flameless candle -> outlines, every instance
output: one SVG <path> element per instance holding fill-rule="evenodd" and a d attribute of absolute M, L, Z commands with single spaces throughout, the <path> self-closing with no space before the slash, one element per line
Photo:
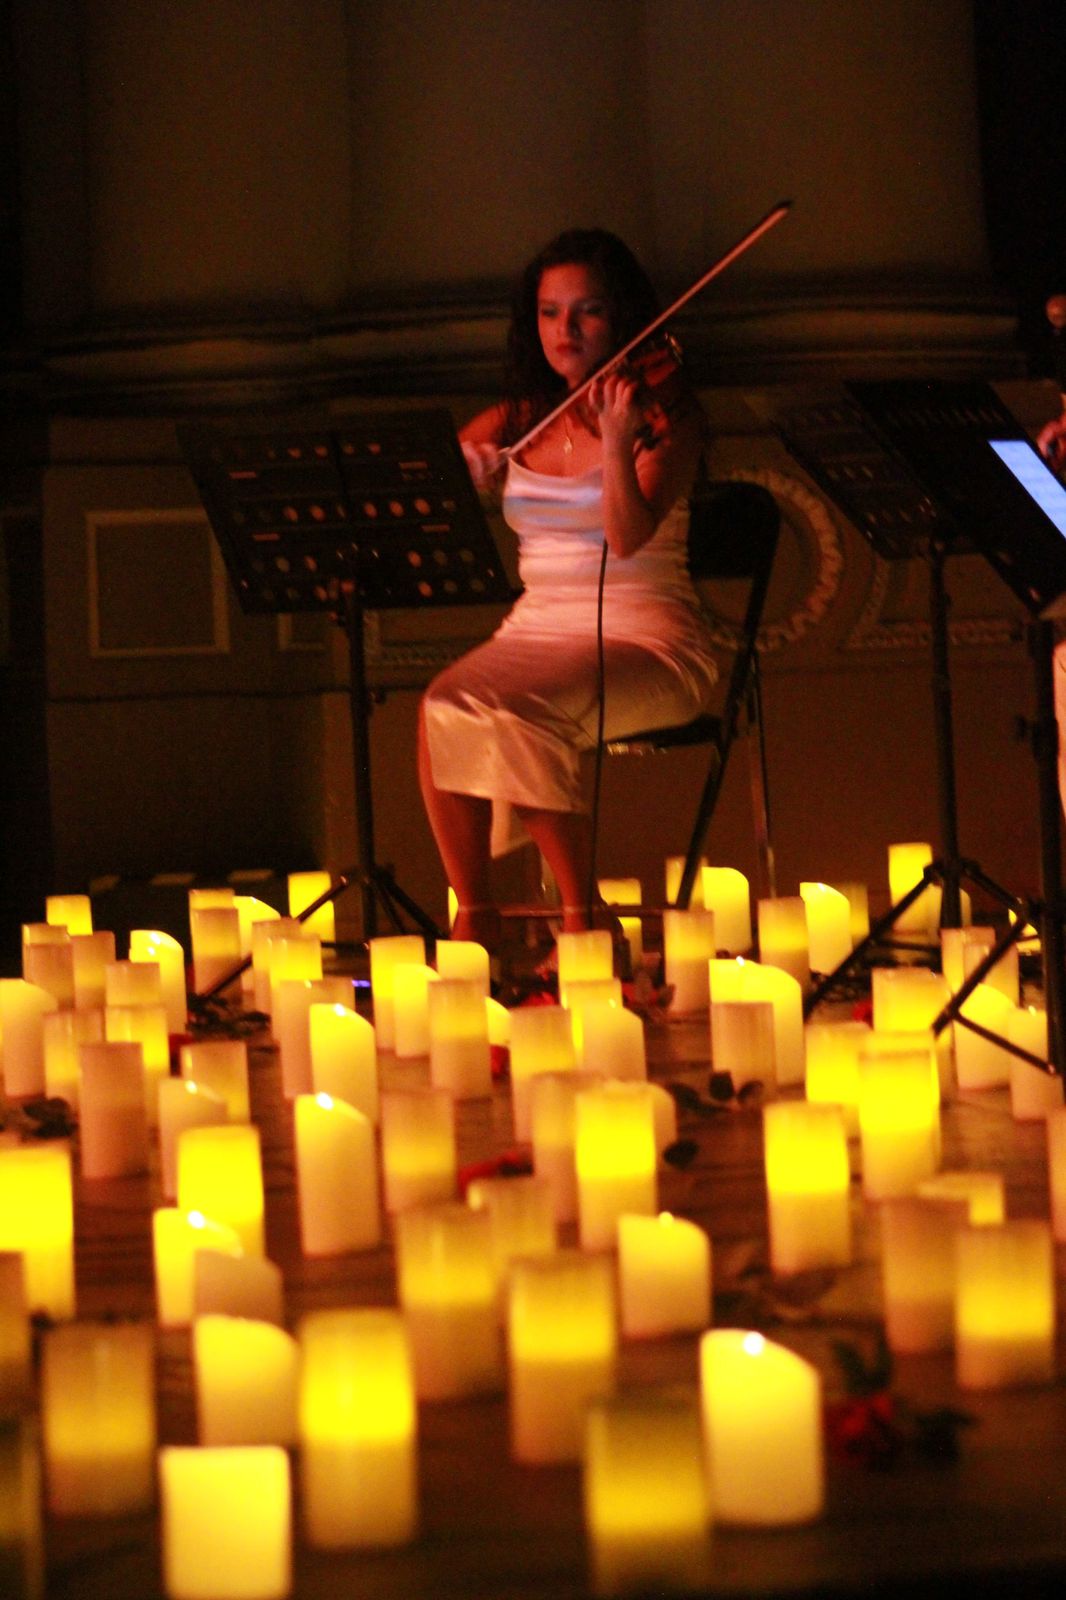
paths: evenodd
<path fill-rule="evenodd" d="M 516 1262 L 513 1267 L 508 1312 L 508 1330 L 511 1454 L 517 1462 L 531 1464 L 577 1461 L 581 1457 L 586 1407 L 592 1400 L 608 1395 L 614 1390 L 617 1353 L 616 1305 L 613 1275 L 609 1259 L 563 1250 L 551 1256 Z"/>
<path fill-rule="evenodd" d="M 74 1006 L 73 954 L 71 937 L 63 930 L 51 930 L 59 934 L 59 938 L 45 943 L 34 943 L 25 947 L 23 953 L 22 974 L 25 979 L 50 994 L 59 1008 L 66 1009 Z"/>
<path fill-rule="evenodd" d="M 271 1029 L 273 1036 L 280 1044 L 285 1023 L 282 1000 L 283 994 L 291 997 L 294 991 L 284 985 L 320 982 L 323 977 L 321 943 L 302 929 L 297 937 L 276 936 L 270 939 L 268 947 Z"/>
<path fill-rule="evenodd" d="M 786 1275 L 818 1268 L 847 1265 L 851 1259 L 851 1231 L 849 1201 L 850 1177 L 846 1133 L 839 1108 L 802 1101 L 778 1103 L 764 1107 L 764 1150 L 768 1199 L 771 1265 L 774 1273 Z"/>
<path fill-rule="evenodd" d="M 30 1313 L 42 1312 L 57 1321 L 73 1317 L 75 1308 L 73 1195 L 70 1148 L 66 1142 L 51 1142 L 0 1149 L 0 1252 L 20 1252 L 24 1260 L 26 1305 Z"/>
<path fill-rule="evenodd" d="M 480 987 L 483 996 L 488 997 L 490 989 L 490 968 L 489 953 L 485 947 L 473 941 L 442 940 L 438 943 L 436 951 L 437 972 L 442 979 L 476 982 Z"/>
<path fill-rule="evenodd" d="M 1050 1210 L 1054 1238 L 1058 1243 L 1066 1242 L 1066 1106 L 1049 1110 L 1046 1121 Z M 0 1153 L 0 1171 L 5 1158 Z"/>
<path fill-rule="evenodd" d="M 161 1190 L 165 1199 L 175 1199 L 177 1192 L 177 1140 L 187 1128 L 222 1125 L 230 1120 L 226 1102 L 208 1088 L 190 1079 L 166 1077 L 159 1082 L 157 1093 L 159 1132 Z"/>
<path fill-rule="evenodd" d="M 615 1248 L 618 1218 L 624 1213 L 654 1214 L 657 1200 L 656 1161 L 653 1113 L 648 1084 L 609 1081 L 583 1090 L 576 1099 L 575 1162 L 577 1175 L 580 1243 L 585 1250 L 609 1250 Z"/>
<path fill-rule="evenodd" d="M 380 1242 L 381 1230 L 378 1191 L 378 1164 L 373 1125 L 362 1112 L 325 1094 L 303 1094 L 295 1101 L 295 1151 L 301 1246 L 306 1256 L 329 1256 L 372 1248 Z"/>
<path fill-rule="evenodd" d="M 130 962 L 143 962 L 158 966 L 160 974 L 161 998 L 167 1012 L 168 1028 L 171 1033 L 183 1033 L 187 1020 L 187 1005 L 185 971 L 185 953 L 180 943 L 170 935 L 158 930 L 139 929 L 131 931 L 129 956 Z"/>
<path fill-rule="evenodd" d="M 237 894 L 234 903 L 238 913 L 241 962 L 249 961 L 253 956 L 254 929 L 258 923 L 279 921 L 280 914 L 276 909 L 254 896 Z M 241 974 L 240 982 L 242 993 L 254 995 L 256 980 L 254 964 L 250 964 Z"/>
<path fill-rule="evenodd" d="M 702 894 L 701 901 L 704 907 L 714 915 L 716 947 L 733 955 L 742 954 L 750 949 L 752 942 L 750 887 L 747 877 L 735 868 L 704 866 L 701 873 Z"/>
<path fill-rule="evenodd" d="M 447 1089 L 457 1101 L 484 1098 L 491 1094 L 492 1085 L 487 1016 L 484 1003 L 485 996 L 478 981 L 440 980 L 429 988 L 430 1076 L 433 1086 Z"/>
<path fill-rule="evenodd" d="M 285 1600 L 291 1591 L 292 1573 L 291 1490 L 289 1457 L 279 1445 L 213 1447 L 165 1446 L 159 1454 L 164 1586 L 168 1600 Z"/>
<path fill-rule="evenodd" d="M 410 1335 L 417 1396 L 423 1400 L 451 1399 L 492 1392 L 500 1386 L 502 1374 L 500 1340 L 497 1316 L 497 1284 L 490 1217 L 457 1201 L 407 1208 L 396 1218 L 396 1247 L 398 1295 Z"/>
<path fill-rule="evenodd" d="M 942 965 L 944 977 L 952 993 L 956 992 L 974 969 L 986 956 L 996 942 L 997 934 L 995 928 L 988 926 L 970 926 L 957 929 L 941 929 Z M 1020 997 L 1019 962 L 1018 946 L 1014 944 L 1008 948 L 982 981 L 991 987 L 1000 990 L 1016 1007 Z"/>
<path fill-rule="evenodd" d="M 620 1008 L 623 1003 L 621 982 L 616 976 L 607 979 L 580 980 L 567 985 L 562 1001 L 564 1008 L 569 1012 L 575 1032 L 575 1040 L 578 1035 L 577 1018 L 583 1010 L 591 1006 L 613 1005 Z"/>
<path fill-rule="evenodd" d="M 211 1221 L 198 1212 L 186 1212 L 174 1207 L 156 1208 L 152 1216 L 153 1257 L 157 1318 L 161 1327 L 181 1327 L 189 1324 L 195 1315 L 195 1271 L 197 1252 L 209 1250 L 236 1255 L 241 1253 L 240 1241 L 234 1230 Z"/>
<path fill-rule="evenodd" d="M 490 1045 L 509 1047 L 511 1038 L 510 1012 L 502 1003 L 490 996 L 485 1003 Z"/>
<path fill-rule="evenodd" d="M 272 1322 L 281 1327 L 285 1322 L 283 1273 L 276 1264 L 264 1258 L 241 1253 L 238 1239 L 237 1250 L 209 1248 L 197 1250 L 193 1259 L 193 1316 L 219 1313 Z"/>
<path fill-rule="evenodd" d="M 227 1125 L 215 1127 L 198 1127 L 185 1130 L 178 1139 L 178 1205 L 184 1211 L 199 1211 L 214 1221 L 232 1227 L 236 1232 L 246 1253 L 256 1255 L 264 1254 L 263 1217 L 264 1203 L 259 1131 L 252 1125 Z"/>
<path fill-rule="evenodd" d="M 724 1328 L 705 1333 L 700 1340 L 701 1395 L 715 1515 L 723 1523 L 775 1526 L 803 1523 L 819 1517 L 824 1505 L 824 1473 L 821 1378 L 814 1367 L 790 1350 L 765 1339 L 760 1333 Z"/>
<path fill-rule="evenodd" d="M 1001 1224 L 1005 1218 L 1005 1186 L 1002 1172 L 969 1170 L 941 1171 L 922 1181 L 916 1191 L 919 1198 L 930 1200 L 959 1200 L 967 1204 L 967 1221 L 974 1226 Z"/>
<path fill-rule="evenodd" d="M 66 1100 L 76 1113 L 80 1102 L 80 1064 L 78 1050 L 81 1043 L 102 1041 L 104 1036 L 104 1019 L 102 1010 L 65 1011 L 46 1013 L 43 1019 L 43 1048 L 46 1095 Z"/>
<path fill-rule="evenodd" d="M 860 1099 L 859 1110 L 864 1192 L 867 1199 L 878 1200 L 912 1194 L 921 1180 L 935 1172 L 939 1157 L 939 1102 L 933 1087 L 934 1073 L 931 1050 L 921 1047 L 892 1054 L 878 1053 L 878 1041 L 872 1040 L 860 1049 Z"/>
<path fill-rule="evenodd" d="M 0 1250 L 0 1432 L 6 1421 L 28 1410 L 34 1393 L 31 1359 L 30 1325 L 26 1291 L 26 1271 L 22 1252 Z"/>
<path fill-rule="evenodd" d="M 369 941 L 371 986 L 373 999 L 373 1018 L 379 1049 L 391 1051 L 395 1044 L 393 982 L 394 969 L 401 964 L 426 964 L 425 939 L 420 935 L 393 935 L 374 938 Z"/>
<path fill-rule="evenodd" d="M 24 1417 L 0 1430 L 0 1590 L 12 1600 L 40 1600 L 45 1591 L 40 1452 L 36 1419 Z"/>
<path fill-rule="evenodd" d="M 105 970 L 105 1003 L 107 1007 L 123 1007 L 156 1006 L 162 1004 L 162 977 L 160 965 L 154 962 L 125 960 L 109 962 Z"/>
<path fill-rule="evenodd" d="M 736 1090 L 750 1083 L 761 1083 L 769 1093 L 776 1087 L 774 1009 L 770 1001 L 738 1000 L 712 1000 L 710 1010 L 711 1061 L 716 1072 L 730 1074 Z"/>
<path fill-rule="evenodd" d="M 428 1056 L 430 1040 L 429 1019 L 429 986 L 439 981 L 438 973 L 426 964 L 402 963 L 396 966 L 392 974 L 393 1001 L 394 1050 L 398 1059 L 405 1060 Z"/>
<path fill-rule="evenodd" d="M 206 1039 L 182 1045 L 180 1052 L 181 1077 L 191 1080 L 221 1099 L 225 1103 L 230 1121 L 245 1122 L 250 1121 L 250 1102 L 247 1043 L 242 1039 Z"/>
<path fill-rule="evenodd" d="M 647 1077 L 645 1036 L 643 1021 L 637 1014 L 616 1003 L 582 1005 L 573 1015 L 576 1060 L 582 1070 L 597 1071 L 621 1080 L 644 1081 Z"/>
<path fill-rule="evenodd" d="M 801 896 L 761 899 L 757 903 L 757 915 L 759 962 L 763 966 L 780 968 L 794 978 L 803 988 L 810 980 L 809 943 L 805 905 Z"/>
<path fill-rule="evenodd" d="M 316 870 L 288 874 L 288 907 L 290 916 L 298 919 L 303 911 L 332 888 L 329 872 Z M 303 921 L 303 926 L 324 943 L 331 944 L 336 940 L 335 909 L 333 901 L 327 901 Z"/>
<path fill-rule="evenodd" d="M 893 905 L 903 899 L 920 880 L 933 859 L 932 846 L 924 842 L 906 842 L 888 845 L 888 867 L 890 898 Z M 898 916 L 895 925 L 897 932 L 904 934 L 935 932 L 939 922 L 942 890 L 930 884 L 907 910 Z"/>
<path fill-rule="evenodd" d="M 544 1178 L 533 1176 L 475 1179 L 467 1186 L 466 1201 L 472 1209 L 485 1211 L 489 1219 L 493 1265 L 497 1286 L 497 1305 L 501 1314 L 505 1314 L 509 1271 L 513 1261 L 525 1257 L 542 1256 L 552 1253 L 558 1244 L 551 1186 Z"/>
<path fill-rule="evenodd" d="M 134 1042 L 86 1042 L 79 1046 L 81 1082 L 80 1115 L 80 1148 L 82 1176 L 88 1180 L 140 1174 L 148 1170 L 148 1124 L 145 1077 L 141 1044 Z"/>
<path fill-rule="evenodd" d="M 778 1087 L 803 1084 L 805 1072 L 805 1045 L 802 990 L 798 981 L 783 969 L 741 959 L 712 961 L 709 965 L 709 990 L 712 1004 L 729 1000 L 771 1001 L 774 1013 L 774 1074 Z"/>
<path fill-rule="evenodd" d="M 106 973 L 108 965 L 115 960 L 115 937 L 112 932 L 106 930 L 84 935 L 71 936 L 72 977 L 75 1008 L 79 1010 L 102 1010 L 106 1002 Z"/>
<path fill-rule="evenodd" d="M 598 890 L 604 903 L 611 906 L 639 906 L 642 902 L 642 887 L 640 879 L 635 877 L 598 878 Z"/>
<path fill-rule="evenodd" d="M 640 916 L 623 914 L 617 918 L 628 947 L 631 972 L 635 974 L 639 972 L 643 964 L 644 955 L 643 936 L 643 925 Z"/>
<path fill-rule="evenodd" d="M 666 982 L 674 991 L 670 1009 L 678 1013 L 705 1012 L 709 1005 L 708 962 L 716 953 L 716 929 L 714 912 L 706 910 L 668 910 L 663 913 L 664 968 Z"/>
<path fill-rule="evenodd" d="M 916 1032 L 929 1029 L 949 1000 L 950 992 L 945 977 L 924 967 L 901 966 L 892 968 L 875 968 L 872 974 L 872 1021 L 878 1033 L 897 1033 Z M 953 1086 L 953 1056 L 951 1030 L 944 1030 L 934 1041 L 941 1098 L 947 1100 Z"/>
<path fill-rule="evenodd" d="M 700 1411 L 697 1397 L 673 1391 L 650 1390 L 592 1402 L 587 1413 L 583 1476 L 584 1510 L 595 1594 L 604 1596 L 705 1591 L 711 1581 L 709 1529 L 711 1508 L 702 1444 Z"/>
<path fill-rule="evenodd" d="M 969 1205 L 968 1199 L 940 1197 L 936 1201 L 915 1196 L 886 1201 L 881 1205 L 882 1285 L 886 1337 L 891 1350 L 901 1354 L 951 1350 L 954 1335 L 955 1269 L 955 1234 L 968 1221 Z"/>
<path fill-rule="evenodd" d="M 558 934 L 557 940 L 559 997 L 564 1000 L 568 984 L 610 978 L 614 975 L 612 937 L 605 928 Z"/>
<path fill-rule="evenodd" d="M 46 922 L 52 926 L 65 927 L 70 935 L 83 935 L 92 933 L 93 929 L 91 903 L 90 896 L 82 894 L 68 894 L 46 896 Z"/>
<path fill-rule="evenodd" d="M 154 1337 L 150 1323 L 77 1322 L 46 1330 L 42 1346 L 41 1407 L 48 1508 L 55 1516 L 122 1516 L 146 1510 L 154 1501 L 154 1460 L 156 1443 Z"/>
<path fill-rule="evenodd" d="M 229 908 L 235 906 L 236 892 L 232 886 L 219 885 L 211 887 L 191 887 L 188 892 L 188 904 L 190 913 L 204 909 Z"/>
<path fill-rule="evenodd" d="M 394 1546 L 408 1542 L 416 1533 L 418 1517 L 417 1414 L 409 1336 L 402 1315 L 392 1309 L 345 1309 L 315 1312 L 301 1319 L 299 1334 L 301 1357 L 299 1414 L 304 1533 L 308 1544 L 315 1549 Z"/>
<path fill-rule="evenodd" d="M 2 1063 L 4 1092 L 12 1098 L 35 1096 L 44 1093 L 43 1016 L 57 1009 L 55 998 L 46 991 L 22 979 L 0 979 L 0 1059 Z"/>
<path fill-rule="evenodd" d="M 1045 1221 L 1023 1220 L 990 1227 L 964 1227 L 956 1235 L 956 1380 L 963 1389 L 999 1389 L 1048 1383 L 1053 1379 L 1055 1363 L 1055 1289 L 1054 1254 L 1050 1227 Z"/>
<path fill-rule="evenodd" d="M 956 1076 L 959 1090 L 978 1090 L 1007 1086 L 1010 1080 L 1012 1057 L 1003 1046 L 976 1033 L 959 1020 L 953 1027 Z M 1010 1000 L 1000 991 L 982 982 L 968 997 L 961 1008 L 960 1017 L 970 1019 L 1001 1038 L 1005 1037 L 1009 1018 L 1014 1008 Z"/>
<path fill-rule="evenodd" d="M 331 1095 L 362 1111 L 375 1126 L 379 1119 L 379 1094 L 376 1040 L 373 1025 L 348 1006 L 315 1002 L 309 1010 L 309 1036 L 313 1092 Z"/>
<path fill-rule="evenodd" d="M 416 1205 L 449 1199 L 456 1191 L 457 1169 L 454 1099 L 447 1089 L 427 1088 L 385 1091 L 381 1097 L 381 1152 L 386 1210 L 394 1214 Z"/>
<path fill-rule="evenodd" d="M 851 941 L 853 947 L 867 938 L 870 931 L 868 888 L 864 882 L 852 881 L 837 881 L 832 886 L 845 896 L 849 904 Z"/>
<path fill-rule="evenodd" d="M 866 1023 L 847 1021 L 834 1023 L 808 1023 L 805 1030 L 806 1050 L 805 1094 L 810 1103 L 835 1104 L 840 1107 L 849 1137 L 857 1137 L 859 1131 L 858 1110 L 860 1092 L 859 1055 L 861 1047 L 868 1040 L 870 1031 Z"/>
<path fill-rule="evenodd" d="M 813 971 L 825 974 L 831 973 L 849 957 L 852 949 L 851 928 L 851 909 L 845 896 L 827 884 L 816 882 L 800 882 L 800 894 L 805 906 L 810 966 Z"/>
<path fill-rule="evenodd" d="M 302 926 L 296 919 L 277 916 L 273 918 L 259 918 L 251 926 L 251 947 L 254 1002 L 257 1010 L 263 1013 L 270 1013 L 272 1001 L 270 967 L 272 946 L 275 940 L 301 939 L 305 933 Z"/>
<path fill-rule="evenodd" d="M 278 1444 L 286 1447 L 297 1442 L 298 1347 L 292 1335 L 270 1323 L 216 1314 L 198 1317 L 193 1325 L 192 1342 L 197 1411 L 198 1443 L 207 1446 Z"/>
<path fill-rule="evenodd" d="M 666 858 L 664 882 L 665 904 L 669 906 L 675 906 L 685 865 L 685 858 L 680 856 Z M 702 870 L 707 865 L 706 858 L 700 856 L 693 883 L 689 909 L 699 909 L 703 907 L 702 890 Z"/>
<path fill-rule="evenodd" d="M 239 914 L 234 904 L 223 906 L 208 906 L 190 909 L 190 928 L 193 962 L 193 984 L 197 993 L 204 993 L 228 976 L 241 963 Z"/>
<path fill-rule="evenodd" d="M 570 1016 L 562 1006 L 517 1007 L 511 1014 L 510 1066 L 514 1131 L 516 1139 L 527 1140 L 530 1136 L 530 1124 L 532 1081 L 537 1074 L 576 1071 L 576 1054 Z"/>
<path fill-rule="evenodd" d="M 578 1214 L 577 1182 L 575 1160 L 576 1116 L 576 1096 L 583 1088 L 605 1081 L 600 1074 L 566 1071 L 539 1074 L 530 1081 L 530 1126 L 535 1174 L 546 1181 L 550 1189 L 555 1218 L 558 1223 L 576 1221 Z"/>
<path fill-rule="evenodd" d="M 311 1092 L 313 1081 L 310 1036 L 310 1009 L 315 1004 L 343 1004 L 351 996 L 345 979 L 337 977 L 282 978 L 273 984 L 273 1029 L 279 1052 L 283 1095 L 291 1100 L 299 1094 Z M 320 950 L 316 948 L 315 953 L 320 965 Z M 276 944 L 271 949 L 276 953 L 280 947 Z"/>
<path fill-rule="evenodd" d="M 656 1216 L 622 1215 L 618 1222 L 618 1268 L 621 1330 L 627 1338 L 646 1338 L 703 1330 L 711 1322 L 711 1242 L 706 1232 L 695 1223 L 663 1211 Z"/>
<path fill-rule="evenodd" d="M 1046 1118 L 1048 1111 L 1063 1104 L 1063 1079 L 1059 1074 L 1044 1071 L 1017 1057 L 1012 1057 L 1010 1071 L 1011 1106 L 1013 1118 L 1018 1121 L 1040 1121 Z M 1046 1062 L 1049 1055 L 1047 1013 L 1032 1007 L 1018 1007 L 1007 1016 L 1006 1037 L 1010 1042 Z"/>
<path fill-rule="evenodd" d="M 139 1045 L 142 1053 L 145 1107 L 149 1127 L 158 1126 L 158 1100 L 160 1084 L 168 1077 L 170 1061 L 166 1011 L 162 1004 L 157 1005 L 107 1006 L 104 1015 L 105 1039 L 110 1042 L 131 1042 Z"/>

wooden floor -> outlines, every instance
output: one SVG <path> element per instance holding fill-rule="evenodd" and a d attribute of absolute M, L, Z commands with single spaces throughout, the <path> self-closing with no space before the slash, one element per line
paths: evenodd
<path fill-rule="evenodd" d="M 981 1397 L 959 1395 L 946 1358 L 900 1360 L 893 1379 L 896 1396 L 919 1409 L 958 1405 L 973 1416 L 956 1463 L 944 1466 L 908 1453 L 889 1471 L 833 1460 L 825 1518 L 809 1528 L 768 1533 L 721 1529 L 715 1532 L 713 1595 L 939 1593 L 965 1580 L 968 1593 L 1041 1594 L 1066 1575 L 1066 1392 L 1061 1383 L 1043 1390 Z M 579 1469 L 518 1467 L 508 1459 L 506 1401 L 502 1395 L 477 1402 L 423 1405 L 420 1417 L 422 1536 L 409 1548 L 387 1554 L 323 1556 L 296 1546 L 294 1592 L 299 1600 L 468 1597 L 473 1600 L 569 1600 L 588 1593 Z M 714 1241 L 715 1323 L 758 1327 L 818 1363 L 830 1394 L 842 1388 L 836 1340 L 872 1354 L 879 1325 L 876 1220 L 854 1189 L 857 1259 L 850 1269 L 782 1286 L 767 1271 L 760 1112 L 725 1110 L 710 1116 L 683 1115 L 680 1132 L 699 1148 L 690 1167 L 661 1174 L 661 1205 L 702 1222 Z M 282 1098 L 276 1055 L 261 1035 L 251 1049 L 253 1112 L 262 1132 L 266 1166 L 268 1255 L 284 1267 L 289 1325 L 310 1308 L 395 1301 L 391 1249 L 326 1261 L 302 1260 L 297 1245 L 290 1108 Z M 77 1275 L 79 1316 L 154 1316 L 149 1213 L 160 1201 L 157 1175 L 146 1178 L 80 1184 L 77 1196 Z M 53 1600 L 148 1600 L 162 1594 L 156 1518 L 110 1522 L 50 1520 L 46 1525 L 47 1593 Z M 1002 1168 L 1012 1216 L 1047 1215 L 1044 1126 L 1013 1123 L 1004 1090 L 961 1097 L 945 1114 L 945 1165 Z M 195 1423 L 187 1334 L 168 1331 L 159 1337 L 160 1442 L 193 1443 Z M 651 1075 L 705 1089 L 708 1072 L 706 1022 L 648 1025 Z M 623 1385 L 697 1381 L 697 1339 L 679 1337 L 622 1346 L 620 1374 Z M 492 1100 L 462 1106 L 459 1119 L 461 1161 L 483 1158 L 511 1145 L 510 1103 L 503 1087 Z M 384 1058 L 384 1082 L 424 1078 L 426 1063 L 399 1065 Z"/>

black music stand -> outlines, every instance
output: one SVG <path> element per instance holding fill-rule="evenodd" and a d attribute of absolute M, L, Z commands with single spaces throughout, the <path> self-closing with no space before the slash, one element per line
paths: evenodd
<path fill-rule="evenodd" d="M 244 611 L 254 613 L 328 612 L 343 629 L 349 642 L 349 689 L 357 815 L 357 862 L 302 914 L 304 918 L 354 884 L 361 890 L 363 936 L 375 936 L 378 904 L 398 931 L 405 913 L 431 939 L 442 935 L 435 923 L 375 858 L 364 620 L 366 611 L 510 602 L 514 596 L 466 466 L 449 412 L 439 408 L 343 417 L 321 415 L 247 416 L 178 427 L 179 441 Z"/>

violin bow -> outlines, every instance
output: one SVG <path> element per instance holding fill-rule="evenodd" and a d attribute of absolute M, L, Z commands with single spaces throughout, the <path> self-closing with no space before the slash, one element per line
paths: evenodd
<path fill-rule="evenodd" d="M 782 201 L 773 207 L 684 292 L 678 298 L 572 391 L 552 410 L 531 427 L 517 442 L 500 452 L 502 458 L 507 459 L 516 455 L 553 422 L 583 397 L 597 380 L 624 362 L 630 354 L 656 332 L 683 307 L 788 214 L 792 201 Z"/>

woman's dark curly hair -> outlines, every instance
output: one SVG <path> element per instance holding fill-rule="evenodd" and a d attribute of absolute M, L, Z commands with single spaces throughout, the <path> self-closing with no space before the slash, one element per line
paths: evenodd
<path fill-rule="evenodd" d="M 538 326 L 538 292 L 543 272 L 550 267 L 577 264 L 593 269 L 602 281 L 609 309 L 615 349 L 622 347 L 656 317 L 661 307 L 648 277 L 628 247 L 618 237 L 603 229 L 570 229 L 557 235 L 529 262 L 517 282 L 512 299 L 512 319 L 508 337 L 503 426 L 500 444 L 511 444 L 559 403 L 566 392 L 565 381 L 552 370 L 543 353 Z"/>

